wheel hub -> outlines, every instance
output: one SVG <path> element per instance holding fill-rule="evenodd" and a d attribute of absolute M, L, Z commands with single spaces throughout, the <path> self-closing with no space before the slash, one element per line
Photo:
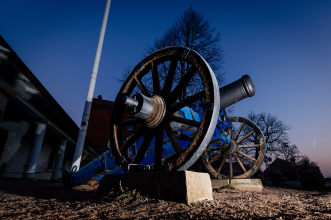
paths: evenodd
<path fill-rule="evenodd" d="M 155 127 L 159 125 L 162 121 L 164 117 L 166 111 L 166 107 L 164 99 L 160 96 L 155 95 L 151 97 L 151 98 L 153 105 L 153 109 L 149 116 L 145 119 L 147 127 Z"/>
<path fill-rule="evenodd" d="M 145 96 L 141 94 L 135 94 L 134 96 L 130 97 L 124 96 L 122 100 L 123 100 L 124 104 L 125 104 L 130 107 L 132 112 L 136 117 L 144 119 L 146 123 L 147 127 L 153 128 L 158 126 L 162 121 L 165 115 L 166 111 L 166 105 L 164 100 L 161 96 L 155 95 L 154 95 L 150 98 Z"/>
<path fill-rule="evenodd" d="M 231 139 L 231 144 L 227 152 L 228 154 L 232 154 L 237 151 L 237 145 L 236 141 L 232 140 Z"/>

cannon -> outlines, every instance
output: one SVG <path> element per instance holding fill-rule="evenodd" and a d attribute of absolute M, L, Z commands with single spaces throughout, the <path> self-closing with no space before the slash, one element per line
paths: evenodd
<path fill-rule="evenodd" d="M 213 71 L 203 57 L 190 48 L 180 47 L 169 47 L 155 52 L 143 59 L 130 73 L 117 94 L 112 112 L 110 127 L 110 143 L 112 154 L 117 164 L 123 171 L 128 172 L 134 168 L 140 167 L 155 170 L 164 170 L 169 171 L 186 170 L 196 163 L 198 159 L 202 160 L 205 168 L 213 178 L 247 178 L 253 175 L 260 167 L 265 153 L 265 141 L 261 130 L 251 121 L 242 117 L 229 117 L 226 111 L 227 107 L 247 97 L 255 95 L 255 89 L 251 78 L 247 75 L 242 76 L 239 80 L 220 88 Z"/>
<path fill-rule="evenodd" d="M 242 117 L 227 116 L 226 107 L 255 94 L 255 90 L 252 80 L 248 75 L 244 75 L 238 80 L 220 88 L 212 70 L 203 57 L 193 50 L 185 47 L 169 47 L 155 52 L 143 59 L 132 71 L 128 76 L 118 93 L 113 107 L 110 125 L 110 136 L 109 147 L 111 148 L 83 167 L 79 171 L 65 170 L 62 174 L 62 181 L 64 185 L 69 186 L 79 185 L 92 178 L 97 181 L 101 180 L 104 174 L 117 174 L 125 172 L 135 172 L 143 170 L 162 170 L 171 171 L 191 169 L 195 170 L 202 165 L 203 171 L 208 171 L 212 178 L 249 178 L 258 170 L 262 163 L 265 152 L 265 141 L 261 130 L 251 121 Z"/>

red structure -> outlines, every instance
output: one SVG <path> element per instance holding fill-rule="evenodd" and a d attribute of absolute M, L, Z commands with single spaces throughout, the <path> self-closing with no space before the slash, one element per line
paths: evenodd
<path fill-rule="evenodd" d="M 112 111 L 114 103 L 113 101 L 103 100 L 101 96 L 97 96 L 99 97 L 93 99 L 92 104 L 86 137 L 87 141 L 87 144 L 92 146 L 97 153 L 102 153 L 107 150 L 107 148 L 110 132 L 110 123 Z M 123 128 L 122 133 L 123 138 L 130 136 L 132 131 L 129 131 Z M 125 115 L 128 116 L 127 110 L 126 108 L 122 110 L 125 111 Z"/>
<path fill-rule="evenodd" d="M 109 139 L 109 128 L 112 110 L 114 102 L 106 100 L 103 100 L 101 96 L 100 95 L 97 99 L 93 98 L 92 104 L 86 137 L 89 144 L 91 144 L 97 152 L 104 152 L 107 148 L 107 143 Z"/>

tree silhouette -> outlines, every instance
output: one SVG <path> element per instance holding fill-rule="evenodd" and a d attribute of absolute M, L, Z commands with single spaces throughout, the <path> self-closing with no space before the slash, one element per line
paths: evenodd
<path fill-rule="evenodd" d="M 159 49 L 171 46 L 181 46 L 190 48 L 198 52 L 207 62 L 213 70 L 219 83 L 221 84 L 223 80 L 223 76 L 220 72 L 221 68 L 222 68 L 223 52 L 220 46 L 220 33 L 210 26 L 208 21 L 196 10 L 191 7 L 189 9 L 185 10 L 182 16 L 178 18 L 172 26 L 168 28 L 164 35 L 159 39 L 155 40 L 154 45 L 146 50 L 150 53 Z M 182 76 L 184 75 L 188 68 L 182 64 L 180 74 Z"/>
<path fill-rule="evenodd" d="M 277 156 L 278 157 L 286 160 L 290 160 L 290 158 L 294 157 L 297 161 L 297 159 L 301 159 L 302 157 L 298 148 L 295 144 L 293 145 L 290 144 L 286 142 L 282 142 L 284 143 L 279 143 L 281 144 L 278 149 L 275 153 Z"/>
<path fill-rule="evenodd" d="M 196 51 L 203 57 L 213 70 L 220 86 L 223 80 L 223 74 L 221 73 L 223 56 L 223 52 L 220 46 L 220 33 L 210 26 L 208 21 L 196 10 L 191 7 L 189 9 L 185 10 L 182 16 L 177 19 L 171 27 L 169 27 L 161 38 L 155 40 L 152 46 L 146 49 L 147 53 L 149 54 L 166 47 L 175 46 L 180 46 L 187 47 Z M 197 91 L 201 91 L 201 78 L 197 75 L 195 75 L 179 97 L 179 100 L 183 100 L 186 97 L 193 94 Z M 179 82 L 189 69 L 191 65 L 179 60 L 176 69 L 173 86 L 177 86 L 175 82 Z M 159 78 L 161 86 L 163 85 L 170 67 L 168 64 L 161 64 L 158 70 Z M 147 74 L 142 80 L 148 91 L 152 91 L 152 78 L 150 74 Z M 122 75 L 122 79 L 118 80 L 123 83 L 130 72 L 126 69 Z"/>
<path fill-rule="evenodd" d="M 265 138 L 266 146 L 266 155 L 272 157 L 278 157 L 287 160 L 291 158 L 291 157 L 300 158 L 300 152 L 297 146 L 289 144 L 289 139 L 288 134 L 289 126 L 282 121 L 277 118 L 277 116 L 265 113 L 259 113 L 257 114 L 252 112 L 248 114 L 248 118 L 256 124 L 261 130 Z M 253 136 L 251 138 L 256 139 L 258 138 Z M 250 132 L 244 130 L 246 133 Z"/>

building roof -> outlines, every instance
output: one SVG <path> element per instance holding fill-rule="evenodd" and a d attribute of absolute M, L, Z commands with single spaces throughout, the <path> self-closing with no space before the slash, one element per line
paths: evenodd
<path fill-rule="evenodd" d="M 50 126 L 57 130 L 65 136 L 66 136 L 69 141 L 74 142 L 77 138 L 79 128 L 69 115 L 65 111 L 29 69 L 8 44 L 0 34 L 0 91 L 4 92 L 9 97 L 11 97 L 17 100 L 36 114 L 41 119 L 46 122 Z"/>

